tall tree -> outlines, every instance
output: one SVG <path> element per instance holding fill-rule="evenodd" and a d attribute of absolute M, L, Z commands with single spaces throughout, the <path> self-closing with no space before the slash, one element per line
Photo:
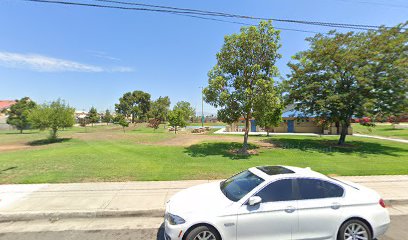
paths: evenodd
<path fill-rule="evenodd" d="M 193 108 L 189 102 L 184 101 L 180 101 L 176 103 L 176 104 L 173 108 L 173 110 L 181 110 L 179 111 L 183 112 L 183 117 L 185 121 L 191 121 L 195 116 L 196 115 L 195 108 Z"/>
<path fill-rule="evenodd" d="M 50 139 L 56 140 L 57 136 L 58 129 L 72 127 L 75 122 L 75 118 L 74 114 L 76 109 L 72 108 L 62 100 L 59 99 L 50 103 L 46 103 L 38 106 L 30 112 L 29 116 L 29 120 L 35 128 L 39 128 L 41 130 L 50 129 L 51 131 L 50 135 Z"/>
<path fill-rule="evenodd" d="M 107 109 L 105 112 L 105 114 L 103 116 L 102 121 L 106 123 L 108 125 L 112 122 L 113 118 L 112 113 L 111 115 L 110 110 Z"/>
<path fill-rule="evenodd" d="M 288 63 L 291 70 L 287 83 L 290 100 L 296 103 L 296 109 L 302 111 L 308 115 L 314 116 L 327 122 L 340 122 L 341 129 L 338 144 L 344 144 L 352 117 L 374 116 L 379 113 L 395 114 L 404 111 L 408 105 L 407 99 L 408 85 L 408 32 L 402 29 L 408 24 L 401 24 L 391 29 L 381 28 L 377 31 L 339 33 L 331 30 L 327 35 L 319 34 L 306 39 L 310 45 L 309 49 L 298 53 L 293 58 L 296 63 Z"/>
<path fill-rule="evenodd" d="M 136 106 L 137 106 L 137 110 L 135 112 L 135 116 L 133 117 L 138 117 L 139 120 L 147 121 L 147 113 L 148 113 L 150 109 L 150 105 L 151 101 L 150 102 L 151 95 L 148 93 L 141 91 L 135 91 L 132 93 Z"/>
<path fill-rule="evenodd" d="M 187 124 L 185 120 L 185 112 L 184 112 L 180 109 L 174 109 L 168 113 L 168 120 L 170 124 L 174 129 L 175 135 L 177 132 L 177 128 L 180 127 L 185 127 Z"/>
<path fill-rule="evenodd" d="M 7 124 L 9 124 L 13 126 L 22 133 L 24 129 L 28 129 L 30 127 L 30 123 L 28 117 L 30 111 L 36 107 L 36 103 L 29 98 L 25 97 L 19 100 L 16 100 L 16 104 L 12 105 L 8 111 L 6 113 L 8 116 L 7 120 Z"/>
<path fill-rule="evenodd" d="M 241 152 L 246 154 L 248 148 L 249 122 L 257 110 L 256 97 L 262 94 L 268 93 L 273 94 L 275 89 L 273 78 L 278 75 L 278 70 L 274 63 L 282 56 L 277 52 L 281 45 L 279 43 L 280 36 L 278 31 L 274 29 L 271 22 L 261 21 L 258 26 L 242 27 L 240 33 L 230 35 L 225 37 L 223 46 L 217 56 L 217 64 L 209 73 L 209 86 L 204 89 L 204 96 L 206 102 L 218 108 L 218 118 L 222 121 L 228 123 L 232 123 L 236 121 L 242 116 L 245 120 L 245 130 L 243 146 Z"/>
<path fill-rule="evenodd" d="M 135 91 L 131 92 L 127 92 L 119 99 L 119 103 L 115 105 L 115 109 L 117 113 L 122 115 L 126 118 L 131 117 L 132 124 L 137 119 L 145 121 L 147 117 L 147 114 L 150 108 L 150 94 L 142 91 Z"/>
<path fill-rule="evenodd" d="M 88 112 L 88 116 L 87 116 L 89 120 L 89 122 L 91 123 L 92 127 L 94 123 L 98 123 L 100 119 L 100 117 L 98 113 L 96 108 L 95 107 L 91 107 L 90 111 Z"/>
<path fill-rule="evenodd" d="M 161 122 L 163 122 L 167 120 L 168 110 L 169 112 L 170 106 L 170 100 L 168 96 L 164 96 L 166 97 L 160 97 L 156 100 L 151 102 L 150 106 L 150 110 L 148 114 L 149 117 L 154 119 L 158 119 Z"/>

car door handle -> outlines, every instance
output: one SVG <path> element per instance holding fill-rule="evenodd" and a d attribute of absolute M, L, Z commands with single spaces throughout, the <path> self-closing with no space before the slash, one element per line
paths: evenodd
<path fill-rule="evenodd" d="M 295 210 L 295 208 L 291 206 L 288 206 L 285 210 L 286 213 L 293 213 Z"/>
<path fill-rule="evenodd" d="M 341 207 L 340 203 L 334 202 L 336 203 L 332 203 L 331 208 L 335 210 L 339 209 Z"/>

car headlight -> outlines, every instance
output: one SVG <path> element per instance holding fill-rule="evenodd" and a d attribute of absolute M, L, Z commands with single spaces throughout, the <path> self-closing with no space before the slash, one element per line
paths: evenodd
<path fill-rule="evenodd" d="M 168 222 L 172 225 L 177 225 L 185 223 L 185 220 L 179 216 L 168 213 L 167 213 L 165 217 Z"/>

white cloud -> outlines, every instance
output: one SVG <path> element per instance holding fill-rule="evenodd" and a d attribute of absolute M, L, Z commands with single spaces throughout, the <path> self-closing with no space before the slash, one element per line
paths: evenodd
<path fill-rule="evenodd" d="M 120 73 L 133 72 L 134 70 L 134 69 L 130 67 L 126 67 L 120 66 L 118 67 L 113 67 L 109 70 L 112 72 L 122 72 Z"/>
<path fill-rule="evenodd" d="M 96 57 L 109 60 L 114 61 L 121 61 L 121 59 L 115 57 L 109 56 L 106 52 L 100 51 L 89 50 L 88 52 L 89 52 L 95 57 Z"/>
<path fill-rule="evenodd" d="M 134 70 L 129 67 L 117 67 L 107 68 L 93 65 L 85 64 L 73 61 L 55 58 L 50 57 L 42 55 L 34 54 L 25 54 L 6 52 L 0 52 L 0 65 L 4 67 L 12 68 L 16 68 L 27 69 L 40 72 L 90 72 L 94 73 L 103 72 L 130 72 Z"/>

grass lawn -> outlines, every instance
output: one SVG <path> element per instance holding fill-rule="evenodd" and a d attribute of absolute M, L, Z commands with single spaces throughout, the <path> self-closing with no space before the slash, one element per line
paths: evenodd
<path fill-rule="evenodd" d="M 402 129 L 394 129 L 392 125 L 390 124 L 378 124 L 374 127 L 367 127 L 360 124 L 353 124 L 353 129 L 354 133 L 372 135 L 395 138 L 408 139 L 408 128 Z"/>
<path fill-rule="evenodd" d="M 336 147 L 337 137 L 292 136 L 250 137 L 253 148 L 257 148 L 258 154 L 247 157 L 233 155 L 228 151 L 241 147 L 242 136 L 199 135 L 170 133 L 163 129 L 154 130 L 143 127 L 136 127 L 123 133 L 120 127 L 112 126 L 99 126 L 92 128 L 74 128 L 60 133 L 61 142 L 49 144 L 42 141 L 47 135 L 43 132 L 33 131 L 22 135 L 9 132 L 0 132 L 0 183 L 48 183 L 71 182 L 110 181 L 165 180 L 200 179 L 209 179 L 224 178 L 236 172 L 252 166 L 281 164 L 305 167 L 309 166 L 313 169 L 327 174 L 346 175 L 408 174 L 408 144 L 347 136 L 348 145 L 344 147 Z M 189 146 L 175 144 L 185 138 L 204 138 L 204 142 L 197 141 Z M 6 150 L 9 145 L 24 146 L 18 149 Z"/>

